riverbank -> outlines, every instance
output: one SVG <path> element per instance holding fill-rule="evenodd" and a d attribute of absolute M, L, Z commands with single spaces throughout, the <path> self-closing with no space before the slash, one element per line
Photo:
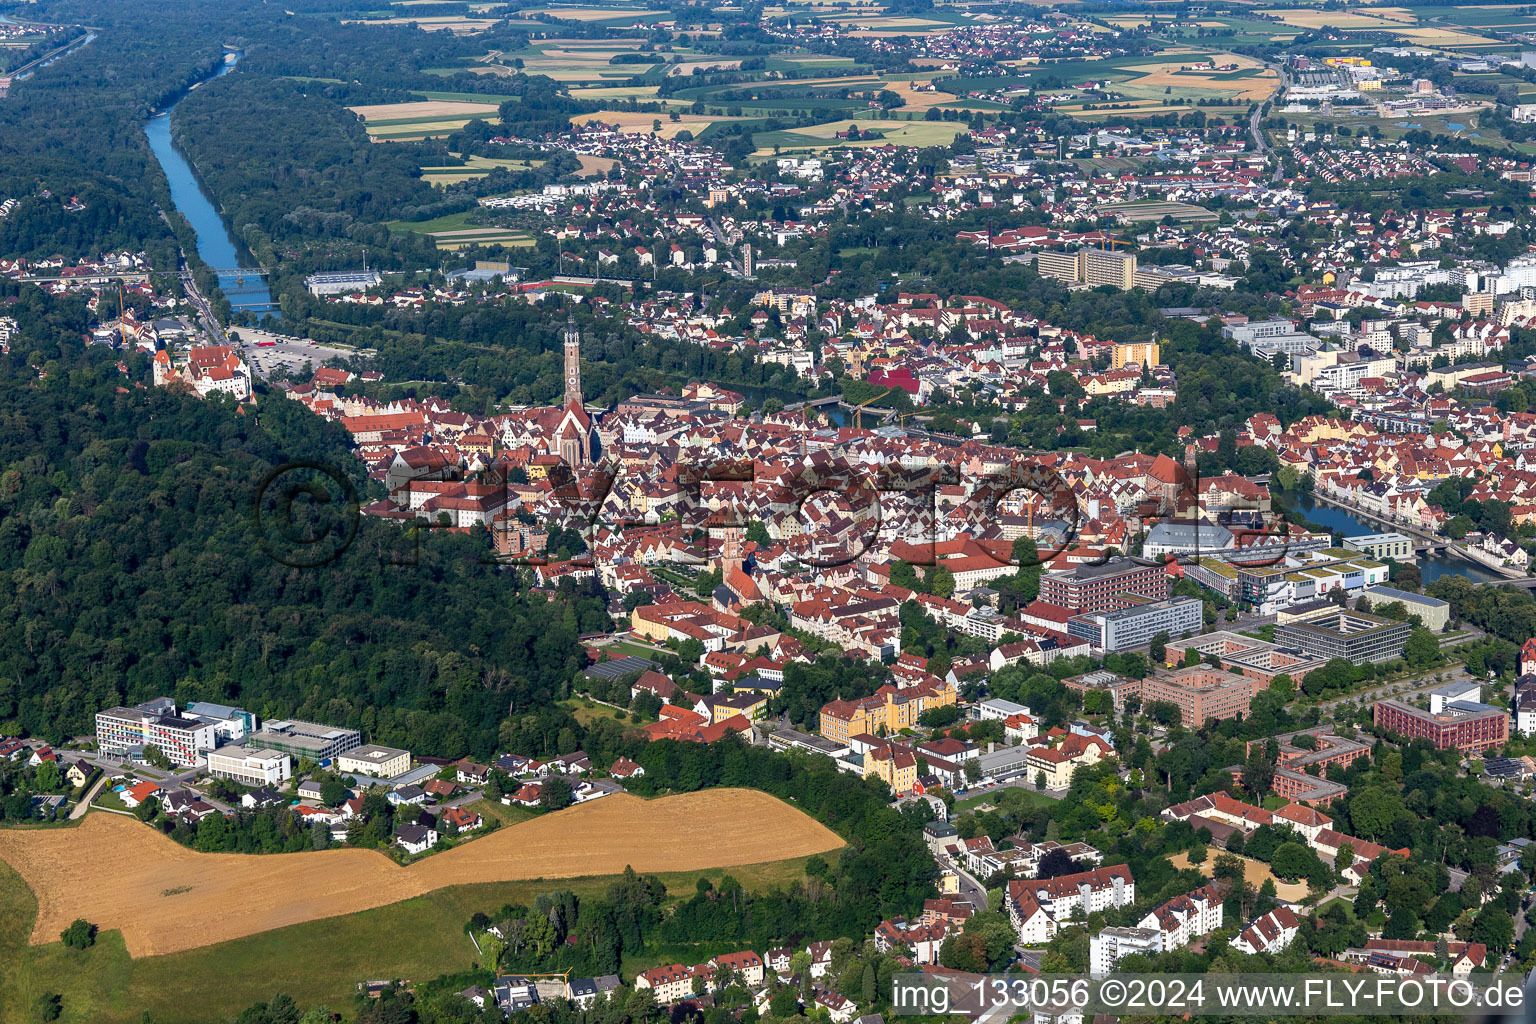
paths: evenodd
<path fill-rule="evenodd" d="M 1296 508 L 1309 522 L 1328 530 L 1340 532 L 1347 536 L 1381 532 L 1395 528 L 1391 524 L 1370 522 L 1336 502 L 1311 492 L 1289 492 L 1277 489 L 1273 491 L 1287 507 Z M 1419 555 L 1415 563 L 1419 569 L 1422 583 L 1426 585 L 1443 575 L 1461 575 L 1475 582 L 1497 582 L 1507 578 L 1503 573 L 1471 560 L 1452 547 L 1445 552 Z"/>
<path fill-rule="evenodd" d="M 239 52 L 227 54 L 224 63 L 210 75 L 184 92 L 167 107 L 151 116 L 143 125 L 148 142 L 167 179 L 173 205 L 194 232 L 197 254 L 205 264 L 216 272 L 220 291 L 232 308 L 264 312 L 272 307 L 273 299 L 263 278 L 253 275 L 256 269 L 248 255 L 241 257 L 242 250 L 219 214 L 211 196 L 190 163 L 175 145 L 171 133 L 172 113 L 191 91 L 230 72 L 240 60 Z"/>

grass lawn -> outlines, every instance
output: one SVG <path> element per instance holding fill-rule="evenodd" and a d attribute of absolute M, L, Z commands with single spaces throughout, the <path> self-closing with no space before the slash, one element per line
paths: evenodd
<path fill-rule="evenodd" d="M 612 720 L 621 721 L 626 726 L 630 725 L 628 712 L 620 713 L 615 709 L 603 704 L 593 704 L 589 707 L 586 701 L 578 698 L 560 702 L 561 706 L 568 708 L 576 719 L 584 726 L 588 726 L 594 722 L 602 720 Z M 614 717 L 619 714 L 619 718 Z"/>
<path fill-rule="evenodd" d="M 398 221 L 386 222 L 385 226 L 392 232 L 405 233 L 419 233 L 426 234 L 443 231 L 466 229 L 474 226 L 467 223 L 467 218 L 472 211 L 461 211 L 456 213 L 425 221 Z"/>
<path fill-rule="evenodd" d="M 540 893 L 564 887 L 587 899 L 603 894 L 613 877 L 456 886 L 362 913 L 310 922 L 191 951 L 136 960 L 128 957 L 119 932 L 103 932 L 92 949 L 74 952 L 58 941 L 40 947 L 26 944 L 37 913 L 36 900 L 17 874 L 0 861 L 0 1020 L 0 1024 L 29 1024 L 37 998 L 50 992 L 62 994 L 62 1024 L 137 1024 L 146 1010 L 157 1024 L 199 1024 L 233 1017 L 254 1003 L 285 991 L 303 1006 L 318 1003 L 343 1011 L 351 1006 L 357 981 L 388 976 L 421 981 L 472 966 L 476 952 L 463 931 L 464 922 L 478 910 L 494 910 L 506 903 L 529 903 Z M 672 900 L 692 897 L 698 877 L 718 882 L 727 872 L 753 890 L 780 888 L 803 876 L 805 857 L 790 860 L 661 876 Z"/>
<path fill-rule="evenodd" d="M 501 822 L 502 827 L 513 825 L 537 816 L 534 810 L 516 805 L 507 805 L 488 799 L 483 799 L 466 806 L 466 810 L 471 810 L 487 818 L 493 818 Z"/>
<path fill-rule="evenodd" d="M 1035 804 L 1042 806 L 1053 806 L 1059 799 L 1046 793 L 1030 789 L 1006 788 L 993 789 L 955 801 L 954 814 L 972 810 L 983 805 L 991 805 L 1001 807 L 1024 806 Z"/>

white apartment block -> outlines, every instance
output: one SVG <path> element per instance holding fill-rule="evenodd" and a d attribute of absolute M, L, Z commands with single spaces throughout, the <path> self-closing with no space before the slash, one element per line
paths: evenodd
<path fill-rule="evenodd" d="M 1258 918 L 1240 933 L 1232 942 L 1232 947 L 1250 955 L 1260 953 L 1277 953 L 1284 949 L 1297 935 L 1301 923 L 1289 907 L 1282 906 Z"/>
<path fill-rule="evenodd" d="M 1223 916 L 1222 895 L 1214 883 L 1208 885 L 1168 901 L 1149 912 L 1138 923 L 1138 928 L 1157 930 L 1162 937 L 1162 949 L 1169 950 L 1180 948 L 1196 938 L 1210 933 L 1221 927 Z"/>
<path fill-rule="evenodd" d="M 372 744 L 368 744 L 339 755 L 336 762 L 338 771 L 367 775 L 382 778 L 392 778 L 404 774 L 410 770 L 410 756 L 409 751 Z"/>
<path fill-rule="evenodd" d="M 251 787 L 275 786 L 291 778 L 291 760 L 288 754 L 268 749 L 253 749 L 231 746 L 218 749 L 207 754 L 209 773 L 214 776 L 229 779 Z"/>
<path fill-rule="evenodd" d="M 1163 951 L 1162 936 L 1157 930 L 1138 927 L 1108 927 L 1090 938 L 1090 973 L 1096 975 L 1110 974 L 1123 957 L 1133 954 L 1154 955 Z"/>

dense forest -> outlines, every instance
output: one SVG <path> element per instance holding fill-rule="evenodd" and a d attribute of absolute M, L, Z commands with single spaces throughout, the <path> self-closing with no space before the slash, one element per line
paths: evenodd
<path fill-rule="evenodd" d="M 161 694 L 242 704 L 263 718 L 293 715 L 362 728 L 371 739 L 447 756 L 490 755 L 499 743 L 498 726 L 508 714 L 546 706 L 562 695 L 583 660 L 575 637 L 610 625 L 598 594 L 565 590 L 551 599 L 524 593 L 514 574 L 489 564 L 484 537 L 429 534 L 415 552 L 397 528 L 363 519 L 353 542 L 331 564 L 306 570 L 276 562 L 249 511 L 263 475 L 293 459 L 320 459 L 363 482 L 342 430 L 277 397 L 265 396 L 256 412 L 154 389 L 127 388 L 106 351 L 83 351 L 75 341 L 85 312 L 77 302 L 60 310 L 31 291 L 13 307 L 32 341 L 0 361 L 0 566 L 14 584 L 0 606 L 0 732 L 41 735 L 57 740 L 90 731 L 95 709 Z M 142 380 L 143 355 L 129 369 Z"/>

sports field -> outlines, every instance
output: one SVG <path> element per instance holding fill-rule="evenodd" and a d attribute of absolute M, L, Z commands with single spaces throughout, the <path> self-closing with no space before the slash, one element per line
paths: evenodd
<path fill-rule="evenodd" d="M 460 884 L 614 874 L 628 865 L 641 872 L 686 871 L 804 856 L 840 848 L 841 838 L 802 812 L 759 791 L 713 790 L 647 801 L 628 795 L 612 796 L 512 826 L 403 868 L 376 851 L 356 849 L 258 856 L 195 853 L 128 817 L 95 812 L 74 829 L 0 831 L 0 857 L 24 879 L 38 901 L 32 944 L 57 942 L 59 933 L 77 917 L 121 933 L 129 955 L 139 957 L 179 952 L 305 922 L 368 910 Z"/>

